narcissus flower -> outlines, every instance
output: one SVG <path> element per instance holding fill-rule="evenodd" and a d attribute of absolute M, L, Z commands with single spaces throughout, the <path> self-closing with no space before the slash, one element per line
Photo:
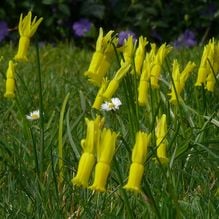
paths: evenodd
<path fill-rule="evenodd" d="M 38 110 L 36 110 L 32 112 L 28 115 L 26 115 L 26 118 L 31 121 L 38 120 L 40 117 L 40 111 Z"/>
<path fill-rule="evenodd" d="M 156 50 L 156 46 L 155 44 L 151 44 L 151 49 L 149 53 L 146 53 L 146 56 L 143 63 L 142 72 L 140 78 L 138 89 L 138 102 L 140 106 L 145 106 L 148 102 L 148 92 L 150 76 L 151 71 L 152 67 L 152 65 L 155 55 Z"/>
<path fill-rule="evenodd" d="M 7 72 L 6 75 L 6 91 L 4 95 L 4 97 L 9 98 L 14 98 L 15 96 L 15 81 L 14 77 L 15 71 L 15 67 L 13 66 L 15 66 L 12 60 L 9 61 Z"/>
<path fill-rule="evenodd" d="M 117 133 L 105 128 L 102 132 L 101 135 L 101 141 L 97 148 L 97 163 L 95 169 L 95 173 L 94 180 L 93 184 L 89 187 L 90 189 L 102 192 L 106 191 L 106 186 L 107 180 L 110 170 L 110 166 L 113 156 L 115 152 L 116 140 L 118 135 Z"/>
<path fill-rule="evenodd" d="M 104 93 L 103 92 L 103 97 L 106 99 L 111 99 L 112 97 L 115 93 L 119 86 L 120 82 L 124 76 L 125 76 L 128 71 L 130 67 L 130 64 L 126 63 L 123 63 L 119 70 L 118 70 L 113 78 L 109 83 Z"/>
<path fill-rule="evenodd" d="M 74 185 L 86 187 L 88 186 L 88 182 L 93 168 L 96 161 L 95 157 L 96 147 L 98 147 L 100 138 L 101 129 L 103 125 L 104 121 L 100 116 L 97 116 L 95 120 L 90 120 L 86 118 L 87 130 L 86 138 L 81 141 L 81 145 L 83 149 L 83 153 L 79 161 L 77 173 L 75 177 L 73 177 L 72 182 Z"/>
<path fill-rule="evenodd" d="M 200 64 L 198 72 L 197 80 L 196 81 L 195 86 L 199 86 L 204 85 L 204 88 L 211 92 L 215 91 L 214 90 L 215 85 L 216 81 L 215 76 L 217 73 L 219 69 L 218 59 L 219 57 L 219 42 L 215 43 L 214 39 L 210 40 L 209 41 L 209 42 L 204 48 Z"/>
<path fill-rule="evenodd" d="M 125 189 L 134 191 L 139 192 L 141 192 L 141 183 L 144 171 L 144 163 L 146 159 L 148 146 L 150 142 L 150 137 L 151 135 L 144 132 L 139 131 L 136 135 L 136 140 L 135 144 L 133 148 L 132 155 L 132 163 L 130 167 L 128 181 L 126 185 L 124 187 Z"/>
<path fill-rule="evenodd" d="M 172 49 L 173 48 L 169 46 L 164 43 L 161 46 L 158 50 L 154 58 L 154 62 L 153 60 L 150 76 L 150 79 L 152 88 L 157 88 L 159 87 L 158 82 L 160 76 L 162 64 L 163 64 L 164 60 L 167 55 Z"/>
<path fill-rule="evenodd" d="M 146 46 L 148 42 L 147 39 L 142 36 L 139 37 L 138 46 L 136 50 L 134 60 L 136 72 L 137 75 L 140 75 L 141 73 L 142 68 L 144 59 L 145 57 L 145 46 Z"/>
<path fill-rule="evenodd" d="M 157 124 L 155 131 L 156 138 L 157 152 L 157 158 L 158 158 L 160 163 L 165 165 L 168 164 L 169 160 L 167 157 L 166 151 L 167 143 L 166 137 L 167 133 L 167 129 L 166 116 L 164 113 L 158 121 Z"/>
<path fill-rule="evenodd" d="M 112 111 L 112 110 L 114 111 L 119 109 L 120 105 L 122 105 L 122 104 L 119 98 L 113 98 L 109 101 L 107 101 L 101 105 L 101 109 L 107 111 Z"/>
<path fill-rule="evenodd" d="M 43 18 L 39 18 L 37 21 L 37 17 L 34 17 L 33 21 L 31 21 L 32 17 L 32 13 L 30 10 L 27 15 L 23 18 L 23 14 L 21 14 L 18 27 L 19 32 L 20 36 L 18 50 L 17 54 L 16 54 L 14 59 L 17 61 L 26 61 L 28 60 L 27 56 L 27 52 L 29 47 L 30 41 L 30 39 L 34 34 L 36 32 L 39 25 L 42 22 Z"/>
<path fill-rule="evenodd" d="M 121 48 L 123 55 L 124 60 L 121 61 L 121 66 L 123 63 L 130 64 L 131 64 L 135 49 L 136 45 L 136 41 L 133 42 L 133 36 L 131 35 L 129 35 L 127 39 L 125 39 L 123 47 Z"/>
<path fill-rule="evenodd" d="M 117 46 L 118 40 L 118 38 L 112 36 L 112 35 L 114 31 L 109 31 L 104 37 L 103 34 L 103 30 L 104 29 L 100 28 L 99 35 L 96 44 L 96 50 L 93 55 L 88 69 L 84 74 L 84 75 L 88 77 L 90 82 L 97 86 L 101 86 L 102 81 L 106 74 L 111 64 L 111 60 L 112 60 L 115 54 L 114 53 L 114 47 L 113 45 Z"/>
<path fill-rule="evenodd" d="M 172 85 L 171 89 L 171 93 L 169 95 L 171 96 L 170 103 L 177 104 L 177 97 L 179 101 L 181 99 L 180 94 L 183 89 L 185 85 L 185 83 L 193 69 L 194 69 L 196 63 L 189 61 L 184 69 L 180 74 L 180 72 L 179 67 L 180 69 L 178 61 L 175 59 L 173 62 L 173 66 L 172 75 L 174 86 Z"/>

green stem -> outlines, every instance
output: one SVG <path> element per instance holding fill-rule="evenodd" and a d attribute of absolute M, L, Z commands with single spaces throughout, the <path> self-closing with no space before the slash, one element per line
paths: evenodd
<path fill-rule="evenodd" d="M 121 189 L 122 194 L 124 198 L 124 201 L 125 205 L 127 208 L 128 217 L 126 218 L 132 219 L 133 217 L 132 212 L 129 201 L 128 202 L 128 197 L 126 191 L 123 189 Z M 123 183 L 121 173 L 119 167 L 119 165 L 116 159 L 114 159 L 115 163 L 116 170 L 118 175 L 120 185 Z"/>
<path fill-rule="evenodd" d="M 62 139 L 63 131 L 63 123 L 65 110 L 68 99 L 70 95 L 70 93 L 68 93 L 65 98 L 63 103 L 62 106 L 60 114 L 59 126 L 58 137 L 58 151 L 59 163 L 58 161 L 59 167 L 59 177 L 58 181 L 59 185 L 59 188 L 61 188 L 63 180 L 63 174 L 64 176 L 63 171 L 63 143 Z"/>
<path fill-rule="evenodd" d="M 39 101 L 40 119 L 40 152 L 39 161 L 41 177 L 43 172 L 44 158 L 44 118 L 43 111 L 44 113 L 43 103 L 43 99 L 42 84 L 41 73 L 40 62 L 39 47 L 37 42 L 36 44 L 36 48 L 37 66 L 38 77 L 39 95 Z"/>

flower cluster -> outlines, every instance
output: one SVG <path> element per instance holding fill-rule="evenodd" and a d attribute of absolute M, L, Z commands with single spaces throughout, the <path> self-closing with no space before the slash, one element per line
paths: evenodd
<path fill-rule="evenodd" d="M 136 103 L 140 107 L 144 107 L 150 105 L 149 98 L 151 94 L 151 90 L 160 89 L 160 84 L 164 81 L 162 77 L 163 67 L 164 60 L 173 48 L 165 43 L 158 47 L 153 43 L 149 43 L 145 37 L 141 36 L 137 40 L 133 40 L 133 35 L 129 34 L 120 47 L 119 45 L 117 35 L 110 31 L 104 36 L 102 28 L 100 28 L 99 36 L 97 40 L 96 49 L 92 57 L 90 65 L 85 75 L 92 84 L 98 87 L 97 95 L 91 107 L 97 110 L 114 111 L 118 109 L 122 102 L 117 98 L 111 98 L 117 93 L 124 78 L 129 74 L 136 82 Z M 110 163 L 115 152 L 115 144 L 117 134 L 109 130 L 103 129 L 103 131 L 98 130 L 93 140 L 96 141 L 96 149 L 89 154 L 91 160 L 88 166 L 92 169 L 96 160 L 97 162 L 95 169 L 94 184 L 88 188 L 100 191 L 105 191 L 106 180 L 110 170 Z M 141 130 L 136 131 L 136 137 L 132 152 L 132 162 L 130 165 L 128 180 L 124 188 L 141 193 L 141 183 L 143 176 L 145 163 L 147 156 L 148 148 L 152 134 Z M 219 56 L 219 44 L 213 40 L 209 40 L 209 45 L 205 46 L 197 77 L 196 86 L 203 85 L 209 91 L 214 91 L 215 77 L 219 69 L 218 61 L 216 61 Z M 172 60 L 172 72 L 171 81 L 166 83 L 170 89 L 169 96 L 169 103 L 173 105 L 181 104 L 183 100 L 182 94 L 187 80 L 194 70 L 196 66 L 195 62 L 189 61 L 182 70 L 177 58 Z M 167 116 L 160 111 L 154 131 L 154 135 L 156 147 L 156 163 L 163 165 L 168 165 L 169 161 L 167 154 L 168 142 Z M 91 174 L 91 169 L 85 166 L 88 162 L 80 160 L 77 175 L 73 180 L 73 184 L 87 186 L 88 182 L 88 177 L 83 184 L 77 179 L 80 174 L 80 169 L 88 171 L 89 169 L 89 174 L 84 174 L 87 176 Z M 109 70 L 112 65 L 112 61 L 115 54 L 112 48 L 115 48 L 118 56 L 122 57 L 119 67 L 110 78 L 108 74 Z M 107 150 L 108 158 L 103 159 L 102 154 L 98 151 L 102 151 L 103 155 Z M 94 140 L 97 136 L 100 140 Z M 93 153 L 97 150 L 96 155 Z M 83 168 L 79 167 L 83 164 Z"/>
<path fill-rule="evenodd" d="M 139 81 L 138 94 L 138 102 L 140 106 L 147 104 L 147 90 L 150 83 L 153 89 L 159 88 L 159 80 L 161 72 L 161 67 L 167 54 L 171 51 L 171 47 L 165 44 L 161 45 L 158 49 L 155 44 L 151 44 L 151 50 L 147 52 L 146 47 L 148 43 L 147 39 L 141 36 L 138 41 L 134 40 L 132 34 L 125 39 L 123 45 L 117 49 L 121 54 L 123 58 L 120 63 L 120 67 L 115 72 L 111 79 L 108 79 L 108 72 L 111 65 L 114 54 L 113 47 L 117 46 L 118 39 L 112 35 L 114 31 L 110 31 L 104 36 L 102 28 L 100 28 L 100 32 L 96 45 L 96 50 L 93 54 L 89 68 L 85 73 L 91 83 L 99 88 L 92 107 L 98 110 L 113 111 L 117 110 L 122 103 L 119 98 L 112 98 L 119 88 L 124 77 L 128 74 L 136 75 L 136 77 Z M 110 166 L 115 150 L 117 134 L 109 129 L 103 128 L 103 120 L 99 116 L 94 120 L 90 120 L 86 119 L 87 127 L 87 136 L 81 143 L 83 150 L 78 166 L 77 174 L 72 180 L 73 184 L 89 188 L 98 191 L 105 191 L 107 180 L 110 170 Z M 124 188 L 130 190 L 141 192 L 141 183 L 144 171 L 144 164 L 147 157 L 148 147 L 150 143 L 151 134 L 141 130 L 136 132 L 136 138 L 132 153 L 132 161 L 129 172 L 128 181 Z M 157 159 L 164 165 L 168 164 L 167 151 L 167 142 L 166 137 L 168 133 L 167 130 L 166 116 L 164 113 L 157 123 L 156 131 Z M 93 184 L 88 187 L 91 173 L 96 162 L 94 180 Z"/>
<path fill-rule="evenodd" d="M 114 155 L 117 136 L 115 132 L 105 128 L 102 130 L 104 123 L 104 119 L 98 116 L 93 120 L 86 119 L 87 129 L 86 138 L 81 141 L 81 145 L 83 149 L 83 153 L 80 159 L 76 176 L 72 178 L 72 183 L 79 186 L 87 187 L 89 183 L 89 179 L 93 168 L 96 162 L 95 170 L 95 176 L 93 184 L 89 188 L 99 191 L 105 191 L 106 182 L 110 171 L 110 164 Z"/>

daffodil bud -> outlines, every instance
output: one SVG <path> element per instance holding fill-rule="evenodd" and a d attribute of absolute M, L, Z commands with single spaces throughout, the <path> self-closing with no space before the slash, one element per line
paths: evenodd
<path fill-rule="evenodd" d="M 6 74 L 6 91 L 4 95 L 4 97 L 9 98 L 14 98 L 15 96 L 15 81 L 14 77 L 15 71 L 14 64 L 12 60 L 10 60 L 8 66 L 8 68 Z"/>

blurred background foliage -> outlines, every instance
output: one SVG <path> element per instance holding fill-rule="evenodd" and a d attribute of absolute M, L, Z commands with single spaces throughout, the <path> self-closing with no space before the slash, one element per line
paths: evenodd
<path fill-rule="evenodd" d="M 60 40 L 81 40 L 81 38 L 92 39 L 96 39 L 100 25 L 106 30 L 113 29 L 119 31 L 129 30 L 134 32 L 137 36 L 142 35 L 146 36 L 149 40 L 159 43 L 168 42 L 172 42 L 178 39 L 186 31 L 192 31 L 195 38 L 198 43 L 202 43 L 213 36 L 218 38 L 219 32 L 218 26 L 219 24 L 219 2 L 211 0 L 198 0 L 194 1 L 186 0 L 156 0 L 152 1 L 146 0 L 61 0 L 24 0 L 20 1 L 12 0 L 2 0 L 0 8 L 0 21 L 7 24 L 10 34 L 6 34 L 1 41 L 4 42 L 18 37 L 16 31 L 20 13 L 26 14 L 29 10 L 33 11 L 34 16 L 43 17 L 44 20 L 39 29 L 38 34 L 40 40 L 50 42 L 54 42 Z M 92 24 L 92 28 L 88 30 L 86 34 L 78 36 L 73 29 L 73 24 L 81 19 L 86 19 Z M 0 30 L 0 35 L 2 34 L 3 30 Z"/>

